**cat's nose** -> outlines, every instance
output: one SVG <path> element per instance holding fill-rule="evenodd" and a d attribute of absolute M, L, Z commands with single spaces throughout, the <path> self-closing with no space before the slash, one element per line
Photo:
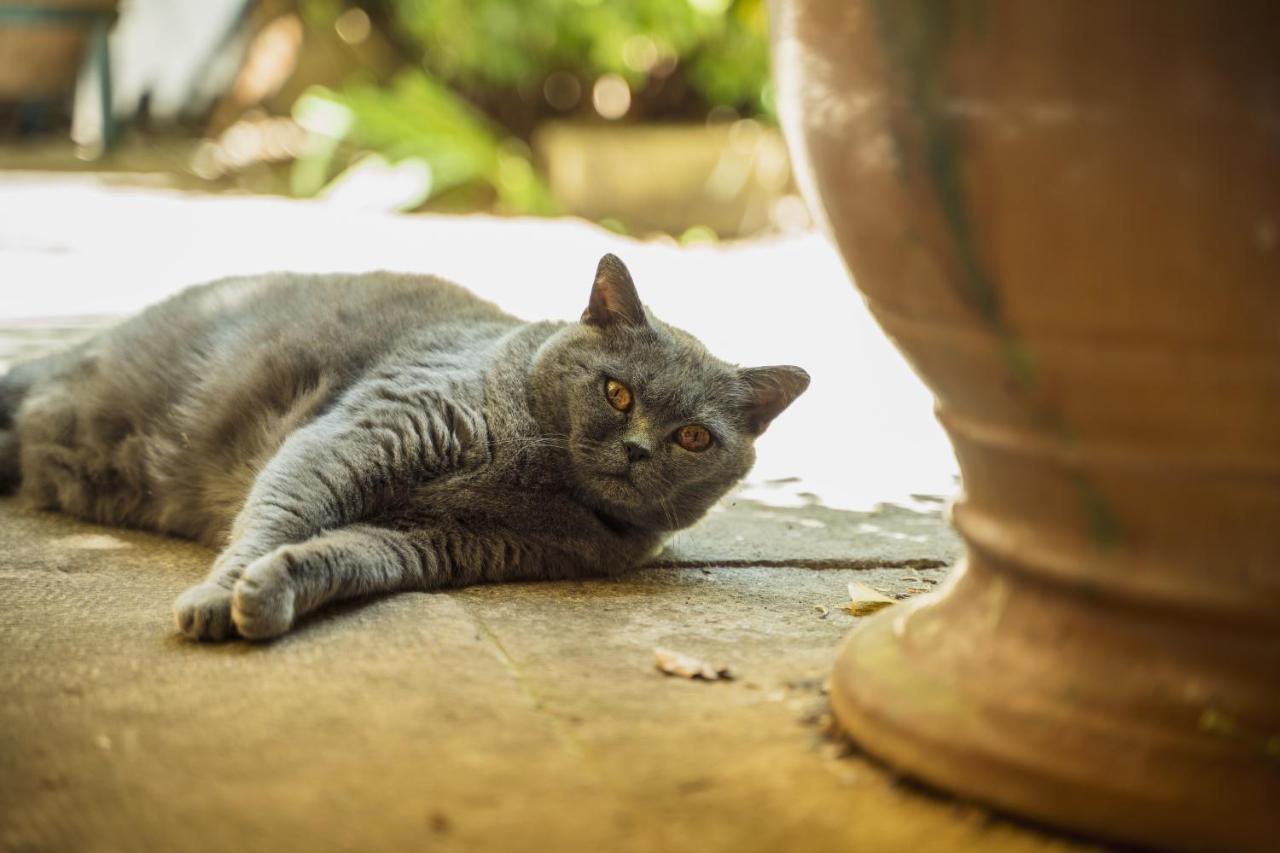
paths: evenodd
<path fill-rule="evenodd" d="M 650 448 L 638 442 L 626 439 L 623 443 L 626 450 L 629 462 L 633 463 L 650 457 L 651 453 Z"/>

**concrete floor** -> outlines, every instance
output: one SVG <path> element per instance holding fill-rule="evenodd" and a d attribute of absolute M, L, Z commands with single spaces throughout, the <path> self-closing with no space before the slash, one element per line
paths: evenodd
<path fill-rule="evenodd" d="M 933 588 L 959 556 L 958 544 L 942 517 L 942 502 L 954 492 L 954 466 L 928 413 L 928 396 L 877 334 L 823 241 L 816 236 L 698 251 L 625 241 L 583 224 L 363 217 L 267 200 L 193 199 L 28 175 L 0 181 L 0 365 L 81 334 L 96 323 L 72 317 L 120 313 L 227 268 L 439 268 L 526 316 L 567 316 L 590 282 L 569 276 L 608 248 L 624 253 L 654 310 L 702 335 L 715 350 L 743 361 L 795 361 L 815 374 L 814 388 L 761 442 L 757 472 L 698 527 L 679 535 L 657 565 L 615 581 L 508 585 L 386 598 L 326 613 L 275 644 L 202 646 L 178 640 L 168 620 L 172 597 L 203 575 L 213 554 L 197 546 L 144 533 L 100 528 L 0 502 L 0 850 L 360 850 L 1058 850 L 1074 844 L 915 788 L 826 734 L 823 684 L 837 641 L 858 621 L 840 608 L 853 579 L 900 597 Z M 736 679 L 708 684 L 665 676 L 654 668 L 655 645 L 729 665 Z M 503 263 L 541 269 L 517 277 Z M 433 246 L 437 267 L 413 252 Z"/>
<path fill-rule="evenodd" d="M 211 554 L 200 547 L 142 533 L 97 528 L 0 502 L 0 693 L 0 846 L 7 850 L 347 850 L 424 848 L 446 850 L 1037 850 L 1069 847 L 962 805 L 919 793 L 823 734 L 824 680 L 836 642 L 857 621 L 839 608 L 852 579 L 891 593 L 931 587 L 945 570 L 892 568 L 891 562 L 954 560 L 957 546 L 935 512 L 830 513 L 812 551 L 777 536 L 814 518 L 810 510 L 773 508 L 768 526 L 750 501 L 727 507 L 712 522 L 744 537 L 743 550 L 761 561 L 808 562 L 821 568 L 739 566 L 737 554 L 692 531 L 676 561 L 707 561 L 713 568 L 652 568 L 618 581 L 492 586 L 445 593 L 399 595 L 327 614 L 273 645 L 198 646 L 175 638 L 167 618 L 171 599 L 205 570 Z M 653 667 L 653 646 L 667 647 L 731 666 L 735 681 L 705 683 L 664 676 Z M 856 530 L 867 524 L 924 540 L 893 561 L 868 548 L 866 563 L 852 569 L 820 555 L 841 541 L 851 567 L 863 553 Z"/>

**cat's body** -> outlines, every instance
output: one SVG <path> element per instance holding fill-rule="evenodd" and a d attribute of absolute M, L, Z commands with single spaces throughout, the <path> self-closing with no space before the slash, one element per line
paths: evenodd
<path fill-rule="evenodd" d="M 17 383 L 27 373 L 44 374 L 26 395 L 23 413 L 23 494 L 35 503 L 103 523 L 151 528 L 221 546 L 255 476 L 293 431 L 331 410 L 345 392 L 370 378 L 399 349 L 412 345 L 415 358 L 446 382 L 449 372 L 465 372 L 457 392 L 461 403 L 481 406 L 479 377 L 500 351 L 497 342 L 523 324 L 456 287 L 430 278 L 374 274 L 359 276 L 305 276 L 287 274 L 221 281 L 192 288 L 67 353 L 15 369 L 8 381 Z"/>
<path fill-rule="evenodd" d="M 178 628 L 193 638 L 273 637 L 327 601 L 375 592 L 433 588 L 486 580 L 574 577 L 632 568 L 657 549 L 667 533 L 696 521 L 751 466 L 751 441 L 808 383 L 798 368 L 737 369 L 713 358 L 692 338 L 647 316 L 620 261 L 605 257 L 581 323 L 524 323 L 455 285 L 430 277 L 378 273 L 358 276 L 277 275 L 220 281 L 190 290 L 65 353 L 16 367 L 0 381 L 0 490 L 14 487 L 33 504 L 100 522 L 161 530 L 224 548 L 208 579 L 178 598 Z"/>

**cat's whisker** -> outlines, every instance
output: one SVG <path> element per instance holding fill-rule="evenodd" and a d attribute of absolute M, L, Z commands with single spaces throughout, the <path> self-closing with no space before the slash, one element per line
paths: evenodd
<path fill-rule="evenodd" d="M 655 478 L 658 482 L 660 491 L 655 496 L 657 502 L 665 517 L 672 535 L 671 541 L 674 541 L 674 534 L 679 526 L 676 521 L 674 509 L 664 494 L 670 489 L 671 485 L 667 478 L 659 474 Z"/>
<path fill-rule="evenodd" d="M 500 438 L 494 439 L 495 443 L 500 444 L 523 443 L 550 443 L 567 444 L 568 436 L 556 434 L 545 434 L 547 435 L 527 436 L 520 436 L 509 438 Z"/>
<path fill-rule="evenodd" d="M 542 449 L 569 450 L 567 438 L 556 435 L 546 435 L 542 436 L 518 437 L 506 439 L 496 439 L 491 443 L 495 448 L 508 449 L 514 449 L 517 453 L 532 449 Z"/>
<path fill-rule="evenodd" d="M 678 527 L 673 510 L 669 503 L 665 498 L 659 497 L 659 504 L 663 511 L 673 533 Z"/>

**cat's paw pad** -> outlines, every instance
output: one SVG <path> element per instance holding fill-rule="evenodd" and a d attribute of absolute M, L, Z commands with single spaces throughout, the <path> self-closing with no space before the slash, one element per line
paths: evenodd
<path fill-rule="evenodd" d="M 279 551 L 261 558 L 249 566 L 235 585 L 231 599 L 231 617 L 236 629 L 242 637 L 254 640 L 269 639 L 283 634 L 291 627 L 294 617 L 294 603 L 295 595 L 289 576 L 289 556 Z"/>
<path fill-rule="evenodd" d="M 179 631 L 188 638 L 198 640 L 218 641 L 228 638 L 233 632 L 231 613 L 232 595 L 230 590 L 215 583 L 206 581 L 188 589 L 178 596 L 174 605 L 175 622 Z"/>

